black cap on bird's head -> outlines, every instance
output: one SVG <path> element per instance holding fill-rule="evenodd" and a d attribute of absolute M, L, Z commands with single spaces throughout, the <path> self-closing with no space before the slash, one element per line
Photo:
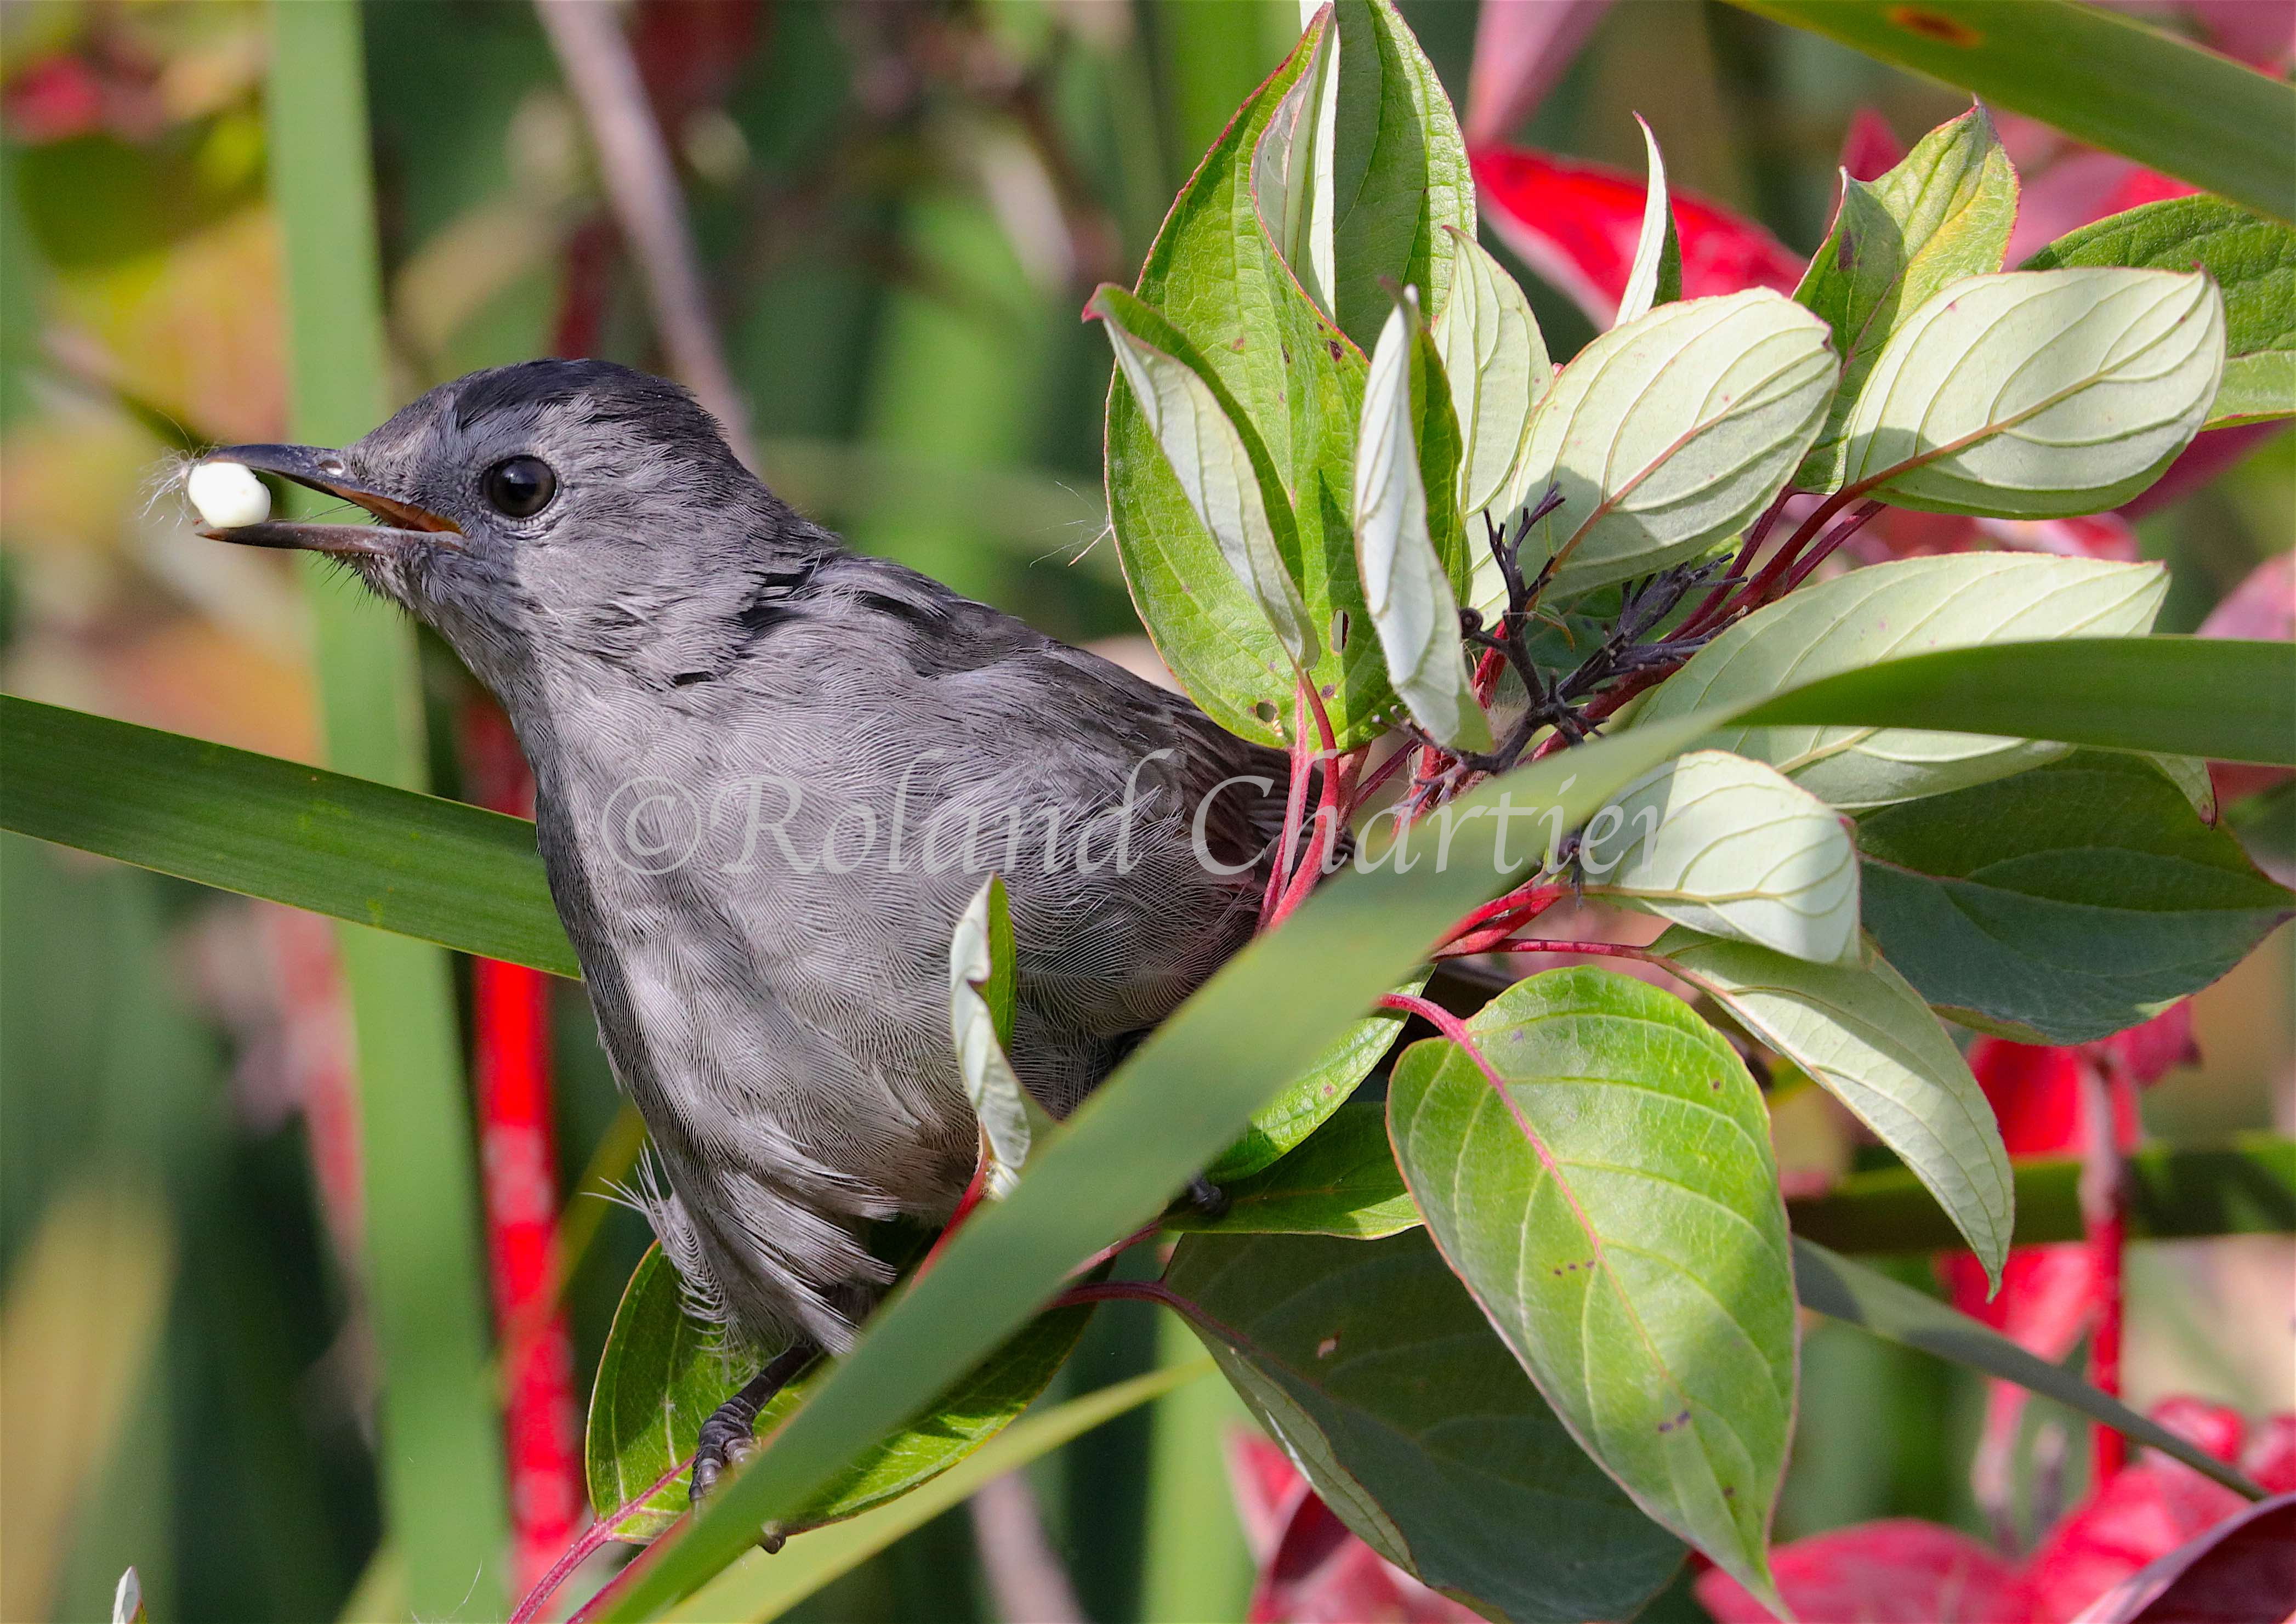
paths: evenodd
<path fill-rule="evenodd" d="M 275 520 L 201 532 L 220 541 L 322 553 L 347 562 L 370 586 L 439 629 L 475 667 L 495 668 L 542 643 L 611 656 L 639 637 L 673 633 L 676 621 L 714 612 L 715 581 L 728 586 L 789 546 L 818 548 L 826 538 L 780 504 L 736 459 L 715 421 L 678 385 L 607 362 L 544 360 L 476 373 L 429 391 L 357 442 L 339 450 L 278 444 L 218 447 L 201 461 L 235 463 L 357 504 L 380 523 Z"/>

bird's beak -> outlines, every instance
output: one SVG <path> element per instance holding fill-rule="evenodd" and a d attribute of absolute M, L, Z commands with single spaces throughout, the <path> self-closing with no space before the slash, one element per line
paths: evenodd
<path fill-rule="evenodd" d="M 453 521 L 349 479 L 345 457 L 338 451 L 295 445 L 246 445 L 217 448 L 201 460 L 234 463 L 358 504 L 383 522 L 380 525 L 271 521 L 224 529 L 204 529 L 199 532 L 209 538 L 264 547 L 308 550 L 341 557 L 392 556 L 412 544 L 459 545 L 462 532 Z"/>

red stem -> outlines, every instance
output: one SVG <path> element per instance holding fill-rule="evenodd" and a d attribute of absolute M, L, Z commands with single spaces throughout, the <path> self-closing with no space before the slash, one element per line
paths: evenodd
<path fill-rule="evenodd" d="M 1774 595 L 1781 598 L 1795 590 L 1828 557 L 1884 507 L 1880 501 L 1866 501 L 1854 510 L 1788 571 Z"/>
<path fill-rule="evenodd" d="M 1161 1221 L 1157 1221 L 1142 1227 L 1123 1239 L 1091 1256 L 1070 1271 L 1072 1276 L 1086 1275 L 1135 1246 L 1159 1234 L 1162 1228 Z"/>
<path fill-rule="evenodd" d="M 1136 1300 L 1152 1302 L 1179 1313 L 1198 1326 L 1215 1334 L 1230 1346 L 1242 1350 L 1252 1346 L 1242 1333 L 1207 1313 L 1201 1306 L 1176 1293 L 1160 1281 L 1109 1281 L 1085 1284 L 1068 1288 L 1048 1306 L 1054 1308 L 1112 1300 Z"/>
<path fill-rule="evenodd" d="M 1380 788 L 1391 779 L 1415 753 L 1410 746 L 1395 749 L 1376 768 L 1366 774 L 1356 787 L 1343 816 L 1350 820 Z"/>
<path fill-rule="evenodd" d="M 1280 841 L 1262 902 L 1259 928 L 1265 931 L 1272 922 L 1290 872 L 1292 856 L 1299 835 L 1309 779 L 1306 706 L 1307 681 L 1303 676 L 1300 692 L 1295 700 L 1295 714 L 1285 817 Z"/>
<path fill-rule="evenodd" d="M 1325 759 L 1323 791 L 1307 849 L 1303 854 L 1290 885 L 1278 903 L 1269 925 L 1278 923 L 1297 908 L 1322 879 L 1324 862 L 1336 845 L 1342 819 L 1342 808 L 1348 800 L 1354 776 L 1364 757 L 1360 750 Z"/>
<path fill-rule="evenodd" d="M 1542 887 L 1529 882 L 1480 906 L 1459 921 L 1444 938 L 1441 946 L 1449 947 L 1502 918 L 1513 921 L 1508 929 L 1519 928 L 1526 909 L 1533 910 L 1525 917 L 1534 917 L 1567 893 L 1567 888 L 1552 885 Z"/>
<path fill-rule="evenodd" d="M 1792 570 L 1801 552 L 1844 507 L 1862 496 L 1862 488 L 1849 486 L 1831 495 L 1799 526 L 1792 537 L 1751 581 L 1721 618 L 1725 619 L 1768 601 L 1777 582 Z"/>
<path fill-rule="evenodd" d="M 1055 1308 L 1112 1300 L 1143 1300 L 1157 1303 L 1193 1316 L 1193 1307 L 1158 1281 L 1108 1281 L 1086 1283 L 1070 1287 L 1054 1299 L 1050 1307 Z"/>
<path fill-rule="evenodd" d="M 1647 948 L 1623 944 L 1587 940 L 1532 939 L 1510 942 L 1487 951 L 1529 954 L 1533 953 L 1575 954 L 1626 958 L 1646 962 L 1655 961 L 1660 956 Z"/>
<path fill-rule="evenodd" d="M 568 1618 L 567 1624 L 595 1624 L 636 1584 L 639 1579 L 661 1559 L 661 1555 L 689 1520 L 690 1513 L 681 1515 Z"/>
<path fill-rule="evenodd" d="M 670 1484 L 693 1463 L 692 1455 L 673 1465 L 669 1471 L 620 1505 L 610 1516 L 592 1523 L 521 1600 L 507 1624 L 529 1624 L 560 1586 L 583 1561 L 612 1538 L 611 1530 L 621 1525 L 623 1520 Z M 596 1596 L 585 1608 L 596 1605 Z"/>
<path fill-rule="evenodd" d="M 982 1201 L 986 1193 L 988 1166 L 985 1147 L 976 1161 L 976 1169 L 945 1227 L 916 1269 L 914 1279 L 920 1280 L 931 1269 L 948 1243 Z"/>
<path fill-rule="evenodd" d="M 1790 488 L 1781 490 L 1748 533 L 1723 577 L 1677 630 L 1677 636 L 1694 635 L 1718 616 L 1742 575 L 1784 512 L 1786 503 L 1795 493 Z"/>
<path fill-rule="evenodd" d="M 525 966 L 474 959 L 472 1002 L 476 1082 L 489 1271 L 504 1376 L 506 1468 L 512 1526 L 514 1570 L 521 1584 L 530 1584 L 548 1569 L 577 1527 L 584 1505 L 573 1354 L 567 1316 L 554 1303 L 558 1210 L 547 977 Z M 475 797 L 498 811 L 531 814 L 533 786 L 507 725 L 490 703 L 475 702 L 465 714 L 463 738 Z"/>

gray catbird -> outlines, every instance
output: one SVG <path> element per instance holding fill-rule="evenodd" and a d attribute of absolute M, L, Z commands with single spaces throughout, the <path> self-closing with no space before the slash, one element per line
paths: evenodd
<path fill-rule="evenodd" d="M 607 363 L 540 361 L 482 372 L 433 390 L 346 449 L 243 445 L 209 454 L 352 501 L 382 525 L 266 521 L 208 535 L 331 554 L 440 634 L 504 704 L 536 774 L 538 839 L 555 903 L 581 961 L 611 1065 L 647 1123 L 660 1165 L 637 1194 L 692 1302 L 752 1358 L 779 1352 L 705 1427 L 693 1480 L 698 1496 L 747 1445 L 758 1407 L 819 1349 L 843 1349 L 890 1272 L 864 1243 L 874 1219 L 946 1220 L 975 1168 L 976 1130 L 951 1045 L 947 960 L 953 924 L 989 871 L 1011 885 L 1017 971 L 1014 1070 L 1040 1103 L 1062 1115 L 1250 934 L 1283 815 L 1284 757 L 1220 729 L 1191 704 L 900 565 L 854 554 L 781 502 L 737 462 L 709 417 L 677 386 Z"/>

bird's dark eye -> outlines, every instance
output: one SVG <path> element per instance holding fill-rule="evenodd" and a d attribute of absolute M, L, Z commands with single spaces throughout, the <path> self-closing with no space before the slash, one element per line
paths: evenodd
<path fill-rule="evenodd" d="M 535 515 L 551 502 L 557 488 L 554 472 L 540 459 L 529 455 L 510 458 L 491 468 L 484 477 L 483 490 L 487 501 L 505 516 L 521 519 Z"/>

